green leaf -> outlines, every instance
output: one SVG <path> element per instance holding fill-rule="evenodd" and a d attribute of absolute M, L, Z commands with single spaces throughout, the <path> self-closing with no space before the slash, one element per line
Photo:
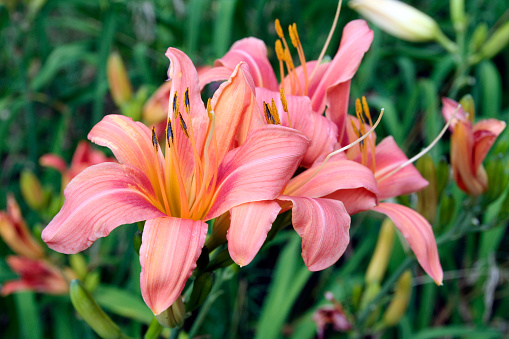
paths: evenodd
<path fill-rule="evenodd" d="M 35 339 L 42 338 L 43 333 L 42 328 L 41 322 L 39 316 L 39 312 L 35 298 L 35 294 L 32 292 L 21 292 L 14 294 L 18 318 L 19 332 L 22 338 L 28 338 Z"/>

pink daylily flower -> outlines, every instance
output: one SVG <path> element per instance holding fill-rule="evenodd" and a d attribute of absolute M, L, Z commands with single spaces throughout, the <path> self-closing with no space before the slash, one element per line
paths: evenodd
<path fill-rule="evenodd" d="M 286 118 L 285 114 L 281 114 L 281 122 L 283 126 L 290 126 L 299 130 L 311 139 L 311 145 L 303 160 L 302 165 L 307 168 L 315 161 L 331 152 L 338 138 L 338 131 L 344 131 L 350 88 L 350 81 L 355 74 L 365 53 L 369 48 L 373 38 L 373 32 L 364 20 L 355 20 L 348 23 L 344 29 L 339 49 L 331 62 L 324 62 L 317 66 L 317 61 L 306 62 L 306 74 L 301 64 L 282 80 L 281 85 L 289 100 L 291 96 L 296 96 L 302 99 L 295 107 L 289 108 L 290 124 Z M 214 67 L 200 75 L 200 84 L 202 88 L 209 83 L 215 81 L 225 80 L 239 61 L 248 62 L 257 90 L 257 98 L 263 111 L 263 101 L 270 104 L 271 100 L 279 97 L 279 88 L 274 71 L 267 58 L 267 49 L 262 41 L 252 37 L 237 41 L 225 56 L 214 62 Z M 321 115 L 325 110 L 326 119 Z"/>
<path fill-rule="evenodd" d="M 0 236 L 11 249 L 22 256 L 33 259 L 44 257 L 44 251 L 41 245 L 34 239 L 27 226 L 21 214 L 20 208 L 12 194 L 7 194 L 7 212 L 0 211 Z"/>
<path fill-rule="evenodd" d="M 4 296 L 21 291 L 31 291 L 58 295 L 67 294 L 69 290 L 69 282 L 58 268 L 44 259 L 32 259 L 27 257 L 17 256 L 8 256 L 6 260 L 8 265 L 12 270 L 20 275 L 20 280 L 9 281 L 5 282 L 0 290 L 0 295 Z M 73 273 L 69 273 L 72 277 Z"/>
<path fill-rule="evenodd" d="M 453 170 L 453 176 L 459 188 L 465 192 L 472 195 L 479 195 L 484 193 L 488 187 L 488 177 L 482 163 L 498 136 L 502 133 L 506 126 L 506 122 L 495 119 L 490 119 L 482 120 L 474 124 L 466 112 L 460 108 L 449 128 L 452 133 L 451 142 L 451 163 Z M 443 107 L 442 112 L 445 120 L 449 120 L 456 110 L 459 104 L 454 100 L 447 98 L 442 98 Z"/>
<path fill-rule="evenodd" d="M 62 176 L 62 186 L 63 188 L 78 174 L 85 169 L 93 165 L 105 162 L 111 162 L 116 160 L 106 156 L 101 151 L 95 150 L 91 147 L 90 143 L 86 141 L 82 141 L 78 143 L 69 167 L 64 160 L 59 156 L 52 154 L 44 154 L 39 160 L 40 165 L 46 167 L 53 168 L 59 171 Z"/>
<path fill-rule="evenodd" d="M 309 139 L 294 130 L 280 126 L 263 126 L 263 121 L 254 98 L 254 86 L 246 64 L 240 63 L 233 71 L 229 80 L 220 86 L 206 109 L 201 99 L 197 73 L 190 59 L 181 51 L 171 48 L 166 53 L 171 63 L 168 73 L 171 80 L 169 114 L 164 157 L 155 134 L 144 125 L 123 116 L 108 115 L 89 132 L 90 140 L 112 150 L 119 163 L 105 163 L 90 167 L 74 178 L 66 189 L 64 207 L 44 230 L 42 236 L 50 248 L 65 253 L 76 253 L 89 247 L 96 239 L 107 235 L 118 225 L 147 220 L 144 228 L 140 252 L 142 296 L 154 314 L 159 314 L 170 306 L 180 295 L 188 278 L 195 267 L 205 241 L 208 226 L 205 221 L 215 218 L 236 207 L 249 202 L 271 200 L 279 194 L 296 169 L 309 144 Z M 241 215 L 231 222 L 246 222 Z"/>

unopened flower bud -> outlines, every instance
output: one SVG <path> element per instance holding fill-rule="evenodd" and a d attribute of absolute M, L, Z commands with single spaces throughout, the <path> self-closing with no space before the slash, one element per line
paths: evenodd
<path fill-rule="evenodd" d="M 454 216 L 455 206 L 456 205 L 455 200 L 452 195 L 448 194 L 446 194 L 441 198 L 441 202 L 439 210 L 440 216 L 439 215 L 438 227 L 441 228 L 449 224 Z"/>
<path fill-rule="evenodd" d="M 380 291 L 381 287 L 379 282 L 373 282 L 368 284 L 367 284 L 361 299 L 360 306 L 361 311 L 365 309 Z M 366 320 L 366 326 L 370 326 L 375 323 L 375 321 L 379 318 L 381 309 L 379 305 L 377 307 L 371 310 L 370 314 Z"/>
<path fill-rule="evenodd" d="M 234 263 L 233 259 L 230 256 L 228 249 L 224 249 L 215 256 L 210 262 L 207 268 L 208 271 L 212 271 L 216 269 L 225 267 L 229 266 Z"/>
<path fill-rule="evenodd" d="M 475 113 L 475 105 L 473 97 L 469 94 L 463 96 L 459 102 L 459 103 L 464 111 L 464 112 L 468 114 L 468 120 L 472 123 L 474 123 Z"/>
<path fill-rule="evenodd" d="M 162 326 L 171 328 L 180 327 L 183 325 L 185 318 L 186 310 L 181 296 L 179 296 L 175 302 L 167 309 L 156 316 L 156 318 Z"/>
<path fill-rule="evenodd" d="M 437 197 L 441 197 L 443 193 L 443 192 L 447 185 L 450 178 L 450 169 L 449 164 L 445 158 L 442 158 L 438 163 L 437 168 L 436 166 Z"/>
<path fill-rule="evenodd" d="M 79 253 L 69 255 L 69 259 L 70 265 L 72 269 L 79 279 L 84 279 L 88 272 L 87 264 L 85 259 L 83 255 Z"/>
<path fill-rule="evenodd" d="M 189 300 L 186 304 L 186 311 L 191 312 L 200 306 L 204 303 L 212 288 L 213 283 L 214 279 L 214 274 L 210 272 L 206 272 L 201 274 L 195 279 L 193 289 Z"/>
<path fill-rule="evenodd" d="M 417 211 L 423 216 L 431 223 L 433 224 L 435 220 L 438 202 L 437 201 L 438 198 L 437 193 L 437 185 L 436 172 L 434 164 L 432 158 L 429 154 L 426 154 L 417 161 L 416 166 L 418 170 L 421 174 L 429 183 L 427 187 L 417 192 L 418 202 L 417 207 Z"/>
<path fill-rule="evenodd" d="M 73 280 L 70 284 L 70 299 L 75 309 L 80 315 L 101 338 L 110 339 L 115 339 L 124 337 L 119 328 L 106 314 L 98 305 L 82 283 L 78 280 Z"/>
<path fill-rule="evenodd" d="M 47 197 L 41 184 L 37 177 L 30 171 L 26 170 L 22 170 L 20 178 L 20 188 L 22 195 L 29 207 L 35 210 L 41 210 L 45 206 L 47 201 Z"/>
<path fill-rule="evenodd" d="M 482 45 L 487 39 L 489 29 L 487 24 L 483 22 L 478 25 L 475 29 L 472 35 L 469 46 L 469 49 L 471 53 L 477 52 L 481 47 Z"/>
<path fill-rule="evenodd" d="M 465 12 L 464 5 L 464 0 L 451 0 L 450 2 L 451 20 L 453 22 L 455 30 L 460 32 L 464 31 L 466 24 Z"/>
<path fill-rule="evenodd" d="M 479 52 L 479 57 L 482 59 L 490 59 L 501 51 L 509 42 L 509 22 L 506 22 L 500 26 L 491 36 L 481 48 Z"/>
<path fill-rule="evenodd" d="M 382 224 L 379 234 L 375 250 L 372 257 L 365 275 L 365 281 L 367 284 L 374 283 L 380 283 L 382 280 L 386 270 L 391 255 L 394 242 L 395 227 L 391 220 L 387 218 Z"/>
<path fill-rule="evenodd" d="M 131 99 L 133 91 L 131 84 L 121 57 L 118 52 L 113 52 L 109 57 L 107 63 L 107 76 L 110 89 L 112 97 L 116 105 L 120 107 Z"/>
<path fill-rule="evenodd" d="M 412 283 L 412 277 L 411 272 L 407 269 L 401 276 L 398 281 L 396 286 L 396 290 L 392 300 L 388 307 L 383 316 L 383 321 L 386 326 L 393 326 L 397 324 L 401 319 L 406 312 L 410 299 L 411 295 Z"/>
<path fill-rule="evenodd" d="M 505 162 L 502 154 L 500 154 L 491 158 L 486 162 L 486 170 L 488 177 L 488 189 L 484 195 L 484 199 L 483 203 L 488 204 L 496 200 L 505 190 L 509 181 L 509 177 L 506 168 Z"/>
<path fill-rule="evenodd" d="M 404 40 L 418 42 L 435 40 L 441 32 L 439 27 L 435 20 L 419 10 L 400 1 L 392 0 L 350 0 L 349 6 L 388 33 L 396 37 Z"/>

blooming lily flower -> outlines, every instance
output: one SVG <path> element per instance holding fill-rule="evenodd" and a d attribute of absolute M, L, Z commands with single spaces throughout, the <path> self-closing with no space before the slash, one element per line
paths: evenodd
<path fill-rule="evenodd" d="M 52 154 L 45 154 L 38 160 L 42 166 L 56 169 L 62 174 L 62 189 L 77 175 L 82 171 L 90 166 L 101 163 L 115 161 L 115 159 L 105 156 L 102 152 L 93 149 L 88 141 L 82 141 L 78 143 L 69 167 L 66 163 L 60 156 Z"/>
<path fill-rule="evenodd" d="M 96 239 L 107 235 L 118 225 L 146 220 L 140 251 L 142 297 L 155 315 L 167 309 L 180 295 L 188 278 L 195 267 L 205 241 L 208 227 L 205 221 L 215 218 L 232 209 L 247 202 L 269 200 L 276 197 L 293 174 L 309 144 L 309 140 L 295 130 L 279 126 L 263 126 L 263 121 L 254 99 L 254 86 L 246 64 L 240 63 L 234 70 L 229 81 L 222 84 L 206 108 L 201 100 L 197 73 L 190 59 L 181 51 L 171 48 L 166 53 L 171 63 L 168 73 L 171 79 L 170 102 L 171 108 L 167 123 L 165 154 L 163 155 L 154 130 L 123 116 L 108 115 L 88 133 L 91 140 L 112 150 L 119 163 L 103 163 L 88 168 L 73 179 L 66 189 L 64 207 L 43 231 L 42 237 L 49 247 L 62 253 L 76 253 L 89 247 Z M 231 223 L 244 222 L 250 215 L 236 215 Z"/>
<path fill-rule="evenodd" d="M 311 139 L 311 145 L 303 160 L 302 166 L 308 167 L 321 156 L 325 156 L 332 151 L 338 138 L 337 133 L 344 130 L 344 118 L 347 112 L 350 87 L 350 82 L 360 64 L 362 58 L 372 42 L 373 32 L 364 20 L 356 20 L 348 23 L 344 29 L 339 49 L 331 62 L 320 63 L 322 59 L 306 62 L 295 24 L 290 26 L 290 36 L 295 47 L 298 51 L 301 66 L 295 67 L 291 58 L 288 46 L 278 20 L 276 20 L 276 29 L 280 38 L 276 44 L 276 50 L 280 65 L 280 72 L 283 79 L 280 86 L 289 97 L 293 95 L 308 98 L 308 103 L 304 100 L 299 103 L 297 110 L 289 109 L 290 120 L 287 120 L 282 113 L 281 120 L 282 125 L 298 129 Z M 225 55 L 214 63 L 214 67 L 200 75 L 200 84 L 202 88 L 211 81 L 225 80 L 239 61 L 243 61 L 249 64 L 251 73 L 256 87 L 261 109 L 264 109 L 262 104 L 263 100 L 270 105 L 271 98 L 279 97 L 279 88 L 274 71 L 267 58 L 267 49 L 262 41 L 252 37 L 237 41 Z M 289 72 L 284 78 L 284 68 L 285 64 Z M 328 119 L 321 116 L 327 106 L 325 114 Z M 286 47 L 282 47 L 281 40 Z"/>
<path fill-rule="evenodd" d="M 27 226 L 21 214 L 21 211 L 13 195 L 9 194 L 7 197 L 7 212 L 0 211 L 0 236 L 13 251 L 28 258 L 34 259 L 44 257 L 44 252 L 42 246 L 34 239 Z"/>
<path fill-rule="evenodd" d="M 506 122 L 494 119 L 481 120 L 473 125 L 473 112 L 469 115 L 463 108 L 459 108 L 455 118 L 449 128 L 452 133 L 451 142 L 451 163 L 453 170 L 453 176 L 459 188 L 465 192 L 472 195 L 479 195 L 485 192 L 488 187 L 488 178 L 482 163 L 496 139 L 505 128 Z M 447 98 L 442 98 L 443 105 L 442 112 L 443 116 L 447 120 L 451 119 L 459 104 L 454 100 Z"/>
<path fill-rule="evenodd" d="M 21 256 L 8 256 L 6 261 L 10 268 L 21 276 L 20 280 L 9 281 L 5 282 L 0 290 L 0 294 L 4 296 L 20 291 L 32 291 L 50 294 L 67 294 L 69 289 L 69 282 L 57 267 L 43 259 L 33 259 Z M 69 273 L 72 277 L 72 273 L 69 270 Z"/>

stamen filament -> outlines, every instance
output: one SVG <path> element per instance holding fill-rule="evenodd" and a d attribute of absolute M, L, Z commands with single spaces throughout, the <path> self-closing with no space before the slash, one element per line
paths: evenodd
<path fill-rule="evenodd" d="M 155 130 L 155 126 L 152 129 L 152 141 L 156 155 L 156 163 L 157 169 L 156 167 L 157 178 L 159 183 L 162 199 L 163 197 L 164 206 L 166 214 L 171 216 L 171 212 L 167 199 L 167 195 L 165 189 L 165 185 L 163 185 L 163 182 L 161 174 L 162 172 L 159 161 L 158 153 L 159 149 L 159 145 L 157 137 Z"/>
<path fill-rule="evenodd" d="M 292 23 L 294 24 L 289 26 L 290 38 L 291 36 L 292 43 L 297 50 L 299 57 L 300 62 L 303 69 L 305 86 L 304 93 L 307 97 L 308 91 L 308 86 L 309 86 L 307 74 L 307 66 L 304 52 L 298 33 L 296 23 Z"/>
<path fill-rule="evenodd" d="M 341 10 L 342 0 L 339 0 L 334 20 L 330 31 L 326 41 L 317 61 L 315 66 L 309 78 L 310 82 L 312 80 L 324 56 L 332 38 L 334 32 L 338 21 L 340 12 Z"/>

